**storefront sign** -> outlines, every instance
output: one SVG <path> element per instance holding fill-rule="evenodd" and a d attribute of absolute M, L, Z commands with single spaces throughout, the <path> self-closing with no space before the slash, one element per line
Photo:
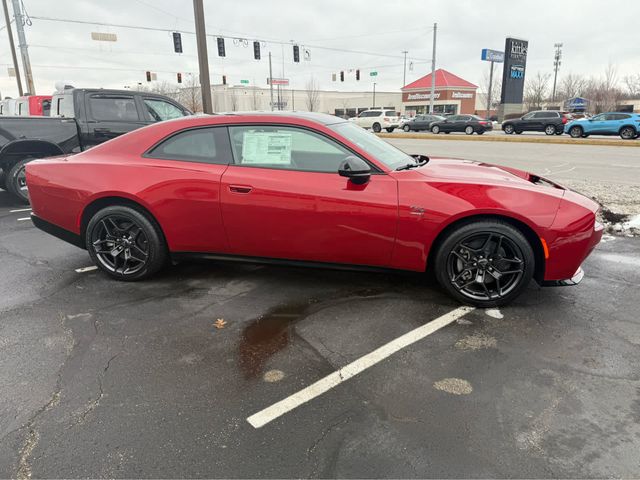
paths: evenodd
<path fill-rule="evenodd" d="M 456 92 L 454 91 L 451 96 L 452 99 L 469 99 L 473 98 L 473 93 L 469 92 Z"/>
<path fill-rule="evenodd" d="M 503 63 L 505 55 L 504 52 L 497 51 L 489 49 L 482 49 L 481 60 L 494 62 L 499 63 Z"/>
<path fill-rule="evenodd" d="M 507 38 L 505 45 L 505 60 L 503 72 L 501 103 L 505 104 L 521 104 L 523 100 L 524 83 L 526 68 L 526 62 L 528 50 L 528 41 L 511 38 Z"/>
<path fill-rule="evenodd" d="M 414 94 L 409 93 L 407 96 L 407 101 L 428 100 L 432 99 L 431 98 L 431 94 L 414 93 Z M 434 94 L 434 99 L 438 99 L 440 97 L 440 93 L 439 92 Z"/>

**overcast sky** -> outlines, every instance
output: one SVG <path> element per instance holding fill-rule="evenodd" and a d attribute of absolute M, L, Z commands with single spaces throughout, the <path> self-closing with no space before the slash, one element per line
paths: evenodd
<path fill-rule="evenodd" d="M 273 52 L 274 76 L 284 74 L 295 88 L 304 88 L 309 78 L 314 76 L 322 88 L 342 90 L 370 90 L 373 79 L 368 73 L 376 69 L 377 90 L 397 91 L 402 85 L 402 51 L 406 49 L 414 70 L 407 69 L 407 83 L 429 72 L 432 46 L 432 23 L 438 22 L 437 65 L 479 85 L 489 65 L 479 59 L 482 47 L 503 50 L 505 37 L 509 35 L 529 40 L 527 75 L 552 71 L 554 43 L 563 42 L 563 58 L 559 78 L 570 72 L 587 76 L 601 75 L 608 62 L 617 64 L 619 78 L 640 72 L 640 45 L 639 41 L 640 1 L 608 2 L 589 0 L 487 1 L 367 0 L 204 0 L 207 33 L 247 39 L 249 47 L 236 46 L 231 38 L 226 40 L 226 59 L 218 58 L 215 37 L 208 40 L 212 83 L 220 83 L 222 74 L 226 74 L 228 83 L 238 84 L 242 78 L 264 87 L 268 73 L 267 51 Z M 63 80 L 75 86 L 121 88 L 145 81 L 145 70 L 157 72 L 158 79 L 175 83 L 176 72 L 197 72 L 195 35 L 183 33 L 183 55 L 174 54 L 171 33 L 97 25 L 74 24 L 35 18 L 42 17 L 171 29 L 184 32 L 194 31 L 192 0 L 22 0 L 33 24 L 25 27 L 37 93 L 51 94 L 56 81 Z M 16 80 L 8 76 L 7 68 L 11 63 L 7 34 L 4 28 L 0 33 L 0 89 L 2 96 L 17 96 Z M 291 46 L 272 43 L 293 41 L 311 50 L 311 61 L 293 64 Z M 117 33 L 117 43 L 91 41 L 91 31 Z M 252 40 L 264 40 L 261 62 L 253 60 Z M 345 82 L 331 82 L 331 72 L 345 71 Z M 361 80 L 357 82 L 351 69 L 361 69 Z M 360 53 L 339 52 L 331 49 L 352 50 Z"/>

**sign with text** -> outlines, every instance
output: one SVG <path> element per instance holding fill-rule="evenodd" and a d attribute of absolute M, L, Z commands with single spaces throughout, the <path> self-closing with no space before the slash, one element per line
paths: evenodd
<path fill-rule="evenodd" d="M 291 165 L 291 157 L 292 137 L 291 133 L 271 132 L 245 132 L 243 136 L 242 157 L 242 164 L 249 164 Z"/>
<path fill-rule="evenodd" d="M 269 78 L 267 78 L 267 84 L 276 85 L 288 86 L 289 84 L 289 79 L 283 78 L 271 78 L 271 82 Z"/>
<path fill-rule="evenodd" d="M 504 52 L 497 51 L 489 49 L 482 49 L 481 60 L 485 61 L 489 61 L 499 63 L 504 63 Z"/>
<path fill-rule="evenodd" d="M 522 104 L 526 67 L 526 63 L 528 48 L 528 41 L 512 38 L 507 38 L 505 45 L 501 100 L 501 104 Z"/>

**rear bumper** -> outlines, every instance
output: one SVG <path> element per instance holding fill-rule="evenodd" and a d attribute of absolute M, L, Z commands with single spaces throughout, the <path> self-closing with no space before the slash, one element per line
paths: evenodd
<path fill-rule="evenodd" d="M 31 218 L 34 225 L 41 230 L 45 232 L 69 243 L 83 249 L 86 249 L 84 241 L 81 236 L 40 218 L 32 213 Z"/>
<path fill-rule="evenodd" d="M 580 267 L 571 278 L 563 280 L 548 280 L 543 282 L 541 286 L 550 286 L 554 287 L 557 286 L 571 286 L 579 284 L 582 280 L 584 276 L 584 270 Z"/>

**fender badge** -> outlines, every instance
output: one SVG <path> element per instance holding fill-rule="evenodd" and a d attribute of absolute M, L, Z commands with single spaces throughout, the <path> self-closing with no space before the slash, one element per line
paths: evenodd
<path fill-rule="evenodd" d="M 410 214 L 413 215 L 417 215 L 421 216 L 424 214 L 425 210 L 424 208 L 416 206 L 410 206 Z"/>

